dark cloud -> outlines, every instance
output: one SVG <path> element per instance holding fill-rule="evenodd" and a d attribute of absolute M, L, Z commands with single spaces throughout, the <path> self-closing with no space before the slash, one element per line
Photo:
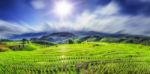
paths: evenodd
<path fill-rule="evenodd" d="M 114 0 L 120 5 L 121 9 L 122 7 L 121 12 L 125 14 L 136 15 L 150 15 L 150 1 L 148 0 Z"/>

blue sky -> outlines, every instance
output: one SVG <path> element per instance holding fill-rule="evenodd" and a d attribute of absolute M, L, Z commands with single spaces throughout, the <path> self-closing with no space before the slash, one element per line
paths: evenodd
<path fill-rule="evenodd" d="M 37 32 L 41 32 L 62 31 L 77 31 L 81 30 L 88 31 L 95 31 L 99 32 L 118 33 L 131 34 L 144 35 L 150 35 L 150 29 L 149 31 L 150 25 L 150 0 L 64 0 L 66 1 L 73 5 L 73 11 L 69 15 L 64 18 L 60 20 L 60 17 L 53 12 L 55 8 L 55 4 L 63 0 L 0 0 L 0 36 L 3 37 L 7 37 L 16 34 L 20 34 Z"/>

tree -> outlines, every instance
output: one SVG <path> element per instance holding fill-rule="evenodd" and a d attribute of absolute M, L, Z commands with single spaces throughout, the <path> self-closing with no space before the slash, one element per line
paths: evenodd
<path fill-rule="evenodd" d="M 24 47 L 26 43 L 27 39 L 22 39 L 22 46 Z"/>
<path fill-rule="evenodd" d="M 70 44 L 73 44 L 74 42 L 74 41 L 70 39 L 71 40 L 68 40 L 69 45 Z"/>

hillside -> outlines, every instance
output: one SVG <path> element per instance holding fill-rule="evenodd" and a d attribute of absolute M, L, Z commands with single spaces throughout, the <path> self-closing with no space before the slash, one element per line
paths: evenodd
<path fill-rule="evenodd" d="M 43 74 L 61 74 L 65 73 L 74 74 L 101 74 L 113 74 L 111 73 L 118 74 L 129 74 L 129 73 L 133 74 L 137 73 L 146 74 L 150 74 L 150 69 L 149 71 L 150 66 L 148 62 L 150 61 L 150 46 L 146 46 L 138 44 L 128 44 L 112 43 L 92 42 L 84 42 L 86 43 L 76 44 L 63 44 L 47 47 L 37 47 L 37 49 L 32 51 L 14 51 L 4 52 L 0 54 L 0 60 L 1 58 L 0 65 L 0 73 L 3 74 L 7 74 L 9 73 L 14 74 L 18 73 L 19 74 L 38 74 L 36 73 Z"/>

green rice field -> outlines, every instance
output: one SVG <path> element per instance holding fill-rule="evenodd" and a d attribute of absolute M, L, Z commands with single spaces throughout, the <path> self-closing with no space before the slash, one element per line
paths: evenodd
<path fill-rule="evenodd" d="M 0 74 L 150 74 L 150 46 L 146 46 L 138 44 L 131 44 L 115 43 L 95 42 L 86 42 L 88 43 L 74 44 L 61 44 L 53 46 L 48 46 L 46 47 L 34 44 L 27 44 L 31 47 L 35 49 L 31 51 L 14 51 L 0 52 Z M 14 43 L 9 43 L 6 45 L 11 45 Z"/>

